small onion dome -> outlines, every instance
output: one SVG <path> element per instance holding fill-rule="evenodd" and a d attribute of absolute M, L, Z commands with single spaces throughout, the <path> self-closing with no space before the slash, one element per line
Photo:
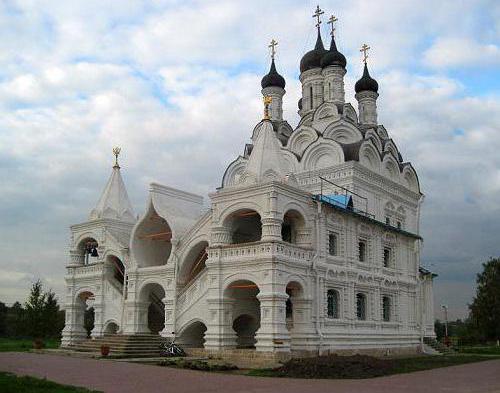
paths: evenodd
<path fill-rule="evenodd" d="M 311 69 L 321 67 L 321 60 L 327 51 L 325 49 L 322 40 L 321 35 L 319 29 L 316 44 L 314 49 L 306 53 L 302 58 L 300 62 L 300 71 L 301 73 Z"/>
<path fill-rule="evenodd" d="M 333 35 L 332 38 L 330 48 L 322 58 L 321 61 L 321 67 L 324 68 L 328 66 L 334 66 L 332 65 L 340 66 L 345 69 L 346 67 L 346 59 L 344 55 L 338 51 Z"/>
<path fill-rule="evenodd" d="M 302 99 L 301 97 L 298 101 L 298 109 L 301 110 L 302 110 L 303 106 L 302 105 Z"/>
<path fill-rule="evenodd" d="M 355 92 L 358 93 L 364 91 L 371 91 L 377 93 L 378 91 L 378 84 L 376 80 L 372 78 L 371 77 L 368 71 L 367 65 L 365 62 L 363 76 L 356 82 L 355 87 Z"/>
<path fill-rule="evenodd" d="M 275 65 L 274 59 L 272 59 L 272 61 L 269 73 L 263 77 L 261 81 L 261 85 L 263 89 L 267 87 L 274 86 L 278 87 L 285 88 L 285 80 L 277 71 Z"/>

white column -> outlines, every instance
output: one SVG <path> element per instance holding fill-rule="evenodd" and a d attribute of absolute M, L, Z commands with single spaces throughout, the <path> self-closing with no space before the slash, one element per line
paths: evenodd
<path fill-rule="evenodd" d="M 290 335 L 286 326 L 286 302 L 288 295 L 284 292 L 260 292 L 257 296 L 260 303 L 260 327 L 255 335 L 257 340 L 256 347 L 257 351 L 262 351 L 285 352 L 290 351 Z"/>

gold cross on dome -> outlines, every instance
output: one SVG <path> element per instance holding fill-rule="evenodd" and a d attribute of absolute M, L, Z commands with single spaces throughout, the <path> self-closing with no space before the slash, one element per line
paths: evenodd
<path fill-rule="evenodd" d="M 318 4 L 315 12 L 312 17 L 315 18 L 317 18 L 317 22 L 316 27 L 319 29 L 321 23 L 320 16 L 325 13 L 320 8 Z"/>
<path fill-rule="evenodd" d="M 360 50 L 360 52 L 363 52 L 363 61 L 365 64 L 367 63 L 368 53 L 367 53 L 370 48 L 366 43 L 364 44 L 363 44 Z"/>
<path fill-rule="evenodd" d="M 113 153 L 115 157 L 115 163 L 114 168 L 120 168 L 119 164 L 118 163 L 118 157 L 121 151 L 121 148 L 119 147 L 114 147 L 112 150 Z"/>
<path fill-rule="evenodd" d="M 275 40 L 273 38 L 268 46 L 271 50 L 271 58 L 274 60 L 276 52 L 276 47 L 278 44 L 279 43 Z"/>
<path fill-rule="evenodd" d="M 335 28 L 334 24 L 338 21 L 338 18 L 337 18 L 333 15 L 332 14 L 327 23 L 331 25 L 331 33 L 330 33 L 332 37 L 334 36 Z"/>
<path fill-rule="evenodd" d="M 264 109 L 264 120 L 268 120 L 270 119 L 269 114 L 269 105 L 270 105 L 272 101 L 272 97 L 267 95 L 263 97 Z"/>

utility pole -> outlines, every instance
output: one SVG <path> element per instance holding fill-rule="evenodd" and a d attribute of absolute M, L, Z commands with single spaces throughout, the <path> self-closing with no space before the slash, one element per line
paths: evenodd
<path fill-rule="evenodd" d="M 445 327 L 445 344 L 447 345 L 449 344 L 448 333 L 448 306 L 443 304 L 442 303 L 441 308 L 442 308 L 444 313 Z"/>

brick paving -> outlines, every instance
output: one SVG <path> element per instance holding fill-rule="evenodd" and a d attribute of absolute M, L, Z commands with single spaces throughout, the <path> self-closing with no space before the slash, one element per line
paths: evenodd
<path fill-rule="evenodd" d="M 28 375 L 45 378 L 60 383 L 85 387 L 111 393 L 161 392 L 171 393 L 227 392 L 236 393 L 244 392 L 259 393 L 320 393 L 327 392 L 386 393 L 393 392 L 416 393 L 442 392 L 465 393 L 486 393 L 493 392 L 500 393 L 500 360 L 492 360 L 483 362 L 365 380 L 312 380 L 277 378 L 262 378 L 202 372 L 105 360 L 88 359 L 54 355 L 27 353 L 0 353 L 0 370 L 22 375 Z"/>

